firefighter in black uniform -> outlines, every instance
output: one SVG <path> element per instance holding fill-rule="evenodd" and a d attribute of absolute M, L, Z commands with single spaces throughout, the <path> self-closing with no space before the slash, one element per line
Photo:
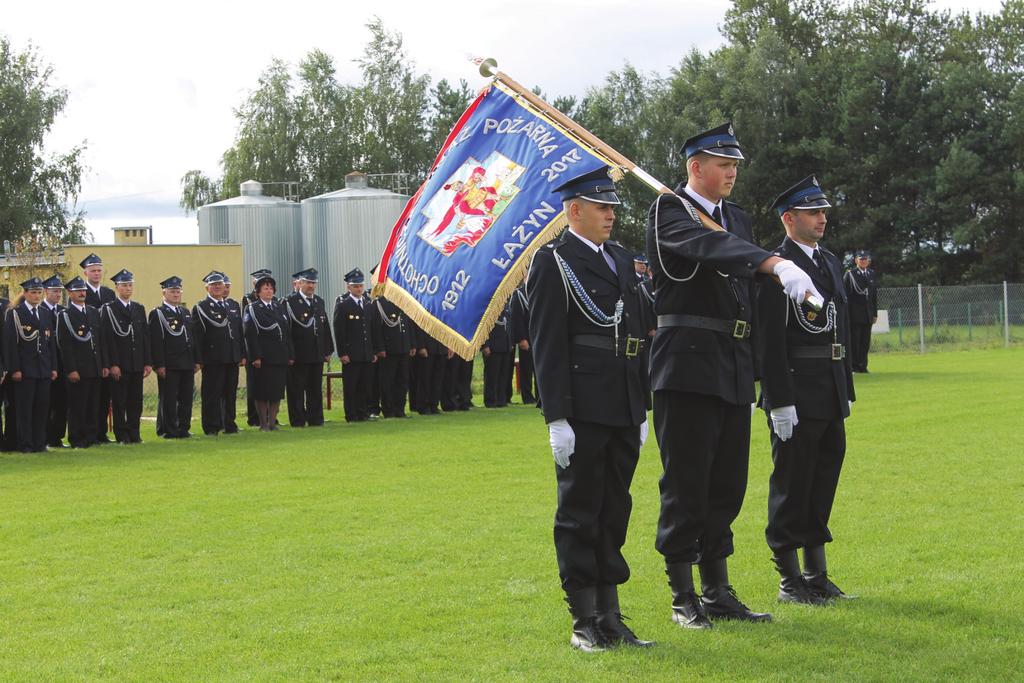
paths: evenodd
<path fill-rule="evenodd" d="M 152 371 L 152 358 L 146 312 L 142 305 L 132 300 L 134 282 L 132 273 L 123 269 L 111 278 L 117 291 L 115 301 L 103 305 L 100 311 L 110 368 L 114 436 L 120 444 L 141 443 L 140 426 L 143 403 L 143 381 Z"/>
<path fill-rule="evenodd" d="M 373 340 L 378 360 L 382 415 L 386 418 L 396 417 L 403 418 L 407 416 L 405 411 L 408 390 L 411 358 L 415 356 L 415 347 L 412 328 L 402 311 L 392 302 L 383 297 L 377 297 L 371 307 Z"/>
<path fill-rule="evenodd" d="M 194 342 L 193 322 L 187 308 L 180 305 L 182 294 L 182 279 L 173 275 L 160 283 L 163 293 L 163 302 L 149 313 L 149 329 L 153 366 L 157 372 L 161 417 L 159 435 L 168 439 L 189 438 L 195 373 L 199 370 Z"/>
<path fill-rule="evenodd" d="M 510 300 L 510 328 L 513 342 L 517 350 L 519 358 L 518 371 L 521 401 L 525 405 L 536 403 L 537 395 L 534 378 L 534 366 L 529 341 L 529 305 L 524 281 L 514 292 Z"/>
<path fill-rule="evenodd" d="M 855 267 L 846 272 L 843 280 L 849 303 L 852 366 L 854 372 L 868 373 L 868 356 L 871 340 L 871 329 L 877 318 L 877 279 L 875 273 L 871 268 L 871 253 L 861 248 L 855 254 Z"/>
<path fill-rule="evenodd" d="M 56 379 L 51 383 L 47 435 L 47 445 L 51 448 L 68 448 L 62 441 L 67 429 L 67 393 L 63 369 L 60 362 L 60 356 L 58 352 L 56 369 L 58 374 Z M 61 303 L 64 292 L 64 286 L 59 274 L 55 274 L 43 282 L 45 290 L 42 306 L 50 311 L 54 326 L 52 332 L 56 344 L 56 327 L 59 314 L 65 309 Z"/>
<path fill-rule="evenodd" d="M 329 362 L 334 349 L 331 327 L 326 311 L 324 300 L 316 293 L 319 272 L 313 267 L 293 275 L 298 281 L 298 289 L 285 299 L 285 306 L 290 319 L 295 362 L 288 370 L 287 395 L 290 426 L 294 427 L 311 426 L 320 426 L 324 425 L 323 400 L 323 378 L 324 364 Z"/>
<path fill-rule="evenodd" d="M 235 407 L 239 368 L 244 352 L 244 344 L 240 315 L 225 301 L 225 275 L 216 269 L 203 278 L 208 295 L 192 307 L 194 343 L 202 373 L 201 394 L 201 425 L 205 435 L 216 435 L 223 431 L 238 432 L 235 420 Z"/>
<path fill-rule="evenodd" d="M 802 300 L 814 290 L 809 276 L 790 261 L 780 259 L 752 243 L 751 218 L 742 208 L 724 200 L 731 193 L 742 153 L 729 123 L 687 139 L 683 147 L 688 180 L 676 189 L 676 195 L 661 195 L 650 208 L 647 235 L 647 251 L 654 282 L 657 327 L 651 351 L 651 382 L 654 393 L 654 423 L 662 460 L 661 505 L 656 547 L 665 558 L 673 598 L 672 619 L 682 627 L 709 628 L 709 617 L 769 622 L 770 614 L 752 612 L 739 600 L 728 579 L 727 559 L 734 551 L 731 524 L 740 511 L 746 489 L 755 364 L 750 336 L 754 311 L 754 275 L 774 272 L 782 281 L 789 296 Z M 693 564 L 698 562 L 703 596 L 697 599 L 691 574 Z"/>
<path fill-rule="evenodd" d="M 639 358 L 646 341 L 646 331 L 642 325 L 639 294 L 629 252 L 609 238 L 619 200 L 605 168 L 578 176 L 558 188 L 570 229 L 559 239 L 542 247 L 533 259 L 526 288 L 531 306 L 530 335 L 545 420 L 556 465 L 558 500 L 553 531 L 560 578 L 573 620 L 572 646 L 588 652 L 623 643 L 639 647 L 654 644 L 640 639 L 622 623 L 617 587 L 629 579 L 629 568 L 622 554 L 631 508 L 630 484 L 647 431 L 648 375 Z"/>
<path fill-rule="evenodd" d="M 846 448 L 844 421 L 855 398 L 851 362 L 846 352 L 849 345 L 849 319 L 846 294 L 840 275 L 842 268 L 839 259 L 819 244 L 827 224 L 826 209 L 831 206 L 814 175 L 787 189 L 773 204 L 783 223 L 787 236 L 773 254 L 791 260 L 809 273 L 826 304 L 821 311 L 790 301 L 774 281 L 761 282 L 758 298 L 758 336 L 761 346 L 761 407 L 768 413 L 774 466 L 769 485 L 767 540 L 781 576 L 779 600 L 816 605 L 845 595 L 827 576 L 824 545 L 832 540 L 828 524 Z M 803 547 L 804 567 L 802 574 L 796 551 Z"/>
<path fill-rule="evenodd" d="M 253 368 L 249 364 L 245 364 L 245 369 L 247 388 L 247 424 L 250 426 L 260 427 L 261 423 L 260 419 L 251 390 L 248 388 L 252 386 L 252 372 Z M 273 272 L 268 269 L 262 268 L 251 273 L 250 276 L 253 290 L 244 295 L 240 303 L 242 318 L 248 305 L 249 305 L 258 299 L 255 289 L 255 283 L 260 279 L 264 277 L 271 277 Z"/>
<path fill-rule="evenodd" d="M 360 269 L 356 268 L 344 275 L 348 293 L 339 296 L 336 301 L 333 314 L 333 327 L 337 354 L 342 363 L 344 408 L 346 422 L 357 422 L 369 419 L 368 403 L 369 399 L 372 367 L 377 359 L 373 345 L 369 304 L 363 295 L 365 290 L 365 277 Z"/>
<path fill-rule="evenodd" d="M 80 262 L 84 279 L 87 286 L 85 303 L 98 310 L 105 304 L 115 300 L 115 292 L 101 283 L 104 270 L 102 259 L 92 252 Z M 100 381 L 99 409 L 97 415 L 97 434 L 96 443 L 106 443 L 110 442 L 108 435 L 108 417 L 111 407 L 111 386 L 112 378 L 104 377 Z"/>
<path fill-rule="evenodd" d="M 507 303 L 496 321 L 487 339 L 480 349 L 484 359 L 484 405 L 488 408 L 504 407 L 508 405 L 507 387 L 509 382 L 509 370 L 512 363 L 513 347 L 511 332 L 509 328 L 509 308 Z"/>
<path fill-rule="evenodd" d="M 106 352 L 106 346 L 102 341 L 102 325 L 99 311 L 85 303 L 88 286 L 82 278 L 76 276 L 65 285 L 70 300 L 67 308 L 60 314 L 57 325 L 57 341 L 61 362 L 67 384 L 68 410 L 68 441 L 73 448 L 87 448 L 96 443 L 96 414 L 100 409 L 99 400 L 100 380 L 109 376 L 109 364 Z"/>
<path fill-rule="evenodd" d="M 22 302 L 7 311 L 3 326 L 3 346 L 4 366 L 13 383 L 16 405 L 18 448 L 21 452 L 45 452 L 50 388 L 57 374 L 56 347 L 53 331 L 54 324 L 50 310 L 42 304 L 44 284 L 37 276 L 21 283 L 24 293 Z"/>

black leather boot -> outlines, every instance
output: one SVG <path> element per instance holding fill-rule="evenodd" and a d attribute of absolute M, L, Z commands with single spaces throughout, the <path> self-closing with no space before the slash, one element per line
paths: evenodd
<path fill-rule="evenodd" d="M 636 647 L 650 647 L 654 645 L 653 641 L 640 640 L 623 622 L 624 617 L 621 613 L 619 604 L 617 586 L 613 585 L 597 586 L 596 601 L 596 611 L 597 621 L 600 631 L 611 644 L 616 645 L 624 644 Z"/>
<path fill-rule="evenodd" d="M 610 644 L 598 625 L 596 614 L 596 590 L 593 586 L 568 593 L 565 599 L 569 606 L 569 611 L 573 618 L 573 632 L 570 643 L 572 647 L 585 652 L 600 652 L 605 650 Z"/>
<path fill-rule="evenodd" d="M 692 574 L 692 563 L 669 563 L 666 568 L 672 595 L 672 620 L 681 627 L 697 629 L 706 629 L 713 628 L 702 603 L 695 593 Z"/>
<path fill-rule="evenodd" d="M 773 560 L 781 577 L 778 598 L 779 602 L 820 606 L 826 604 L 825 600 L 812 591 L 801 574 L 799 562 L 796 550 L 775 552 Z"/>
<path fill-rule="evenodd" d="M 743 603 L 739 599 L 728 579 L 727 560 L 723 558 L 715 560 L 702 562 L 698 565 L 701 578 L 702 590 L 702 601 L 709 618 L 714 619 L 731 619 L 754 622 L 768 622 L 772 620 L 771 614 L 753 612 Z"/>
<path fill-rule="evenodd" d="M 814 594 L 827 600 L 844 599 L 852 599 L 856 596 L 847 595 L 828 578 L 824 545 L 808 547 L 803 549 L 804 561 L 803 577 L 810 591 Z"/>

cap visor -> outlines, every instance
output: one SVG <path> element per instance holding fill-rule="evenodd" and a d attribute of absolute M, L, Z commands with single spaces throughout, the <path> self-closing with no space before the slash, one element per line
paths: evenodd
<path fill-rule="evenodd" d="M 592 202 L 601 204 L 618 205 L 622 203 L 615 192 L 602 192 L 597 194 L 583 195 L 579 196 L 579 198 Z"/>

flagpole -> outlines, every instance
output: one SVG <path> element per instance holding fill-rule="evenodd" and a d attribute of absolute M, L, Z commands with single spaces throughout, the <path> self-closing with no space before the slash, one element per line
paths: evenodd
<path fill-rule="evenodd" d="M 630 173 L 646 185 L 661 194 L 668 194 L 678 197 L 692 216 L 699 218 L 703 226 L 711 230 L 725 231 L 724 227 L 693 207 L 691 203 L 645 171 L 642 168 L 566 115 L 552 106 L 497 68 L 497 62 L 492 58 L 471 58 L 472 62 L 478 64 L 480 74 L 485 77 L 492 77 L 522 97 L 534 107 L 555 121 L 578 139 L 597 153 L 611 160 L 624 171 Z M 821 310 L 825 302 L 808 292 L 804 299 L 806 303 L 817 310 Z M 779 278 L 773 274 L 769 276 L 779 283 Z"/>

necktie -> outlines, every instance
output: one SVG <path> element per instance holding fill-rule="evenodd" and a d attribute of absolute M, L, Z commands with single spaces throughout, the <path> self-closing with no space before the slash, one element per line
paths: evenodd
<path fill-rule="evenodd" d="M 721 225 L 722 223 L 722 215 L 720 206 L 716 205 L 712 213 L 713 220 Z"/>
<path fill-rule="evenodd" d="M 36 308 L 37 307 L 30 306 L 29 309 L 32 316 L 38 321 L 38 314 Z"/>
<path fill-rule="evenodd" d="M 821 275 L 825 277 L 826 273 L 821 257 L 818 250 L 816 248 L 812 253 L 812 259 L 818 270 Z"/>
<path fill-rule="evenodd" d="M 602 257 L 609 267 L 613 273 L 617 275 L 617 270 L 613 259 L 602 246 L 598 248 L 598 252 Z"/>

